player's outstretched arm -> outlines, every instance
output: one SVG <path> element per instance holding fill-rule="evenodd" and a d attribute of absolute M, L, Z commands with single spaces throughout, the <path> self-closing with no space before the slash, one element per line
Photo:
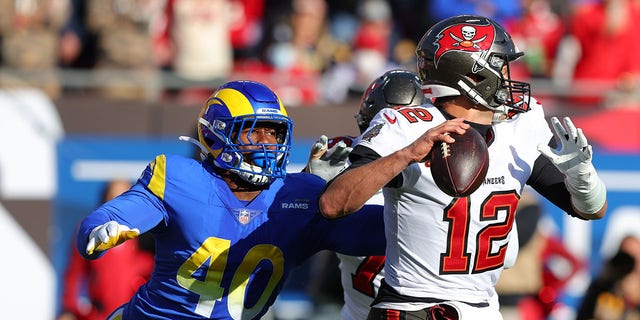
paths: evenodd
<path fill-rule="evenodd" d="M 328 185 L 320 196 L 319 203 L 321 213 L 328 218 L 338 218 L 357 211 L 376 193 L 410 164 L 423 161 L 429 153 L 434 144 L 438 141 L 444 141 L 452 144 L 455 140 L 447 133 L 454 132 L 462 134 L 470 127 L 461 117 L 445 122 L 428 130 L 411 144 L 395 152 L 364 165 L 352 169 L 350 168 L 338 176 Z"/>
<path fill-rule="evenodd" d="M 110 221 L 94 228 L 89 235 L 87 245 L 84 252 L 88 255 L 93 255 L 94 252 L 101 252 L 118 245 L 127 240 L 137 237 L 140 233 L 138 229 L 130 229 L 128 226 L 122 225 L 114 221 Z"/>
<path fill-rule="evenodd" d="M 348 167 L 348 157 L 353 148 L 347 146 L 345 142 L 341 141 L 330 148 L 328 148 L 328 138 L 326 135 L 322 135 L 313 145 L 310 151 L 308 163 L 303 171 L 318 175 L 326 181 L 331 180 Z"/>
<path fill-rule="evenodd" d="M 99 207 L 81 221 L 76 234 L 76 248 L 83 257 L 89 259 L 96 259 L 102 256 L 105 250 L 116 246 L 129 239 L 133 238 L 154 228 L 163 221 L 166 211 L 162 200 L 143 185 L 140 181 L 125 193 Z"/>
<path fill-rule="evenodd" d="M 571 202 L 574 208 L 583 218 L 592 220 L 602 218 L 605 214 L 607 205 L 605 185 L 599 177 L 592 163 L 592 146 L 588 144 L 587 140 L 581 129 L 575 127 L 570 118 L 564 117 L 564 127 L 556 117 L 552 117 L 551 121 L 557 138 L 561 144 L 559 150 L 555 150 L 548 146 L 542 144 L 538 145 L 538 150 L 554 164 L 565 176 L 565 184 L 571 196 Z"/>

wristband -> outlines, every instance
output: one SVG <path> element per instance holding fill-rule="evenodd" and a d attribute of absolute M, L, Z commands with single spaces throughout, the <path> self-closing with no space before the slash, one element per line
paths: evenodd
<path fill-rule="evenodd" d="M 588 215 L 592 215 L 599 211 L 604 205 L 606 201 L 606 188 L 601 179 L 596 176 L 596 180 L 588 190 L 584 188 L 575 188 L 572 184 L 568 183 L 569 179 L 566 180 L 567 188 L 571 195 L 571 201 L 574 207 L 579 211 Z"/>

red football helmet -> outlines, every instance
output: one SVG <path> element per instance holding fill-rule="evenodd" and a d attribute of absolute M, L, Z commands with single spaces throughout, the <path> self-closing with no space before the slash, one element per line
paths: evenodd
<path fill-rule="evenodd" d="M 417 49 L 417 64 L 420 77 L 423 83 L 423 92 L 427 98 L 433 98 L 460 95 L 464 94 L 478 105 L 503 114 L 526 111 L 528 107 L 530 88 L 528 83 L 510 80 L 509 62 L 515 60 L 524 54 L 517 48 L 504 28 L 494 21 L 486 17 L 471 15 L 460 15 L 440 21 L 427 31 L 419 42 Z"/>

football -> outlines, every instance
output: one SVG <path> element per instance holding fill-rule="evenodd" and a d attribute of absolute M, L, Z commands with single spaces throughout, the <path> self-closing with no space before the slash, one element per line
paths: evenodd
<path fill-rule="evenodd" d="M 431 152 L 430 165 L 430 169 L 434 180 L 437 186 L 445 193 L 453 197 L 465 197 L 471 194 L 483 183 L 489 166 L 488 149 L 485 139 L 477 130 L 470 128 L 462 135 L 454 133 L 449 134 L 457 141 L 451 144 L 442 142 L 435 144 Z"/>

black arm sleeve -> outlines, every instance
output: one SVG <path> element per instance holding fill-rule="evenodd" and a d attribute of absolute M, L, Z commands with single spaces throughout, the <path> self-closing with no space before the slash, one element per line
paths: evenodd
<path fill-rule="evenodd" d="M 536 160 L 532 169 L 532 173 L 527 182 L 531 187 L 548 200 L 571 216 L 584 220 L 586 220 L 576 213 L 571 204 L 570 199 L 571 196 L 564 183 L 565 176 L 561 173 L 549 159 L 542 155 L 540 155 Z M 555 141 L 553 137 L 549 145 L 553 147 L 556 145 Z"/>

